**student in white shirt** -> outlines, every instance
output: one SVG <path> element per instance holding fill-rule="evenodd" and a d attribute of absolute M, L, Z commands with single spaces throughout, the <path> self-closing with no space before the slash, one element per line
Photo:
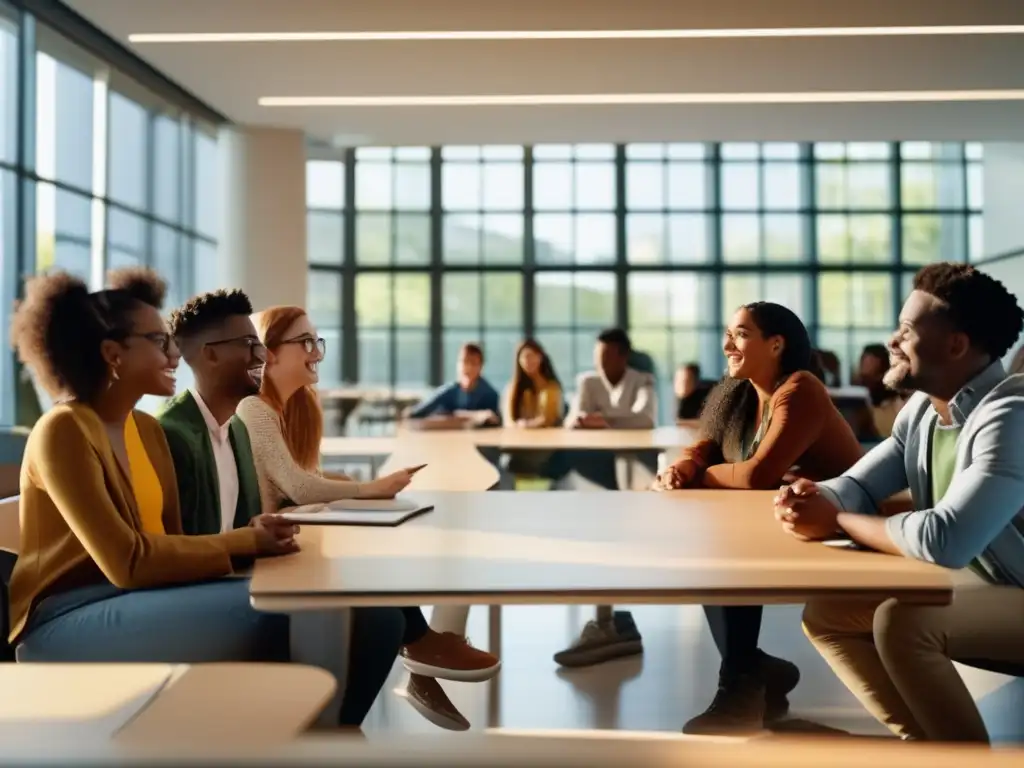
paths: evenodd
<path fill-rule="evenodd" d="M 629 364 L 633 351 L 629 335 L 622 329 L 609 329 L 599 333 L 594 353 L 596 371 L 579 375 L 576 384 L 576 392 L 566 425 L 574 429 L 653 429 L 656 422 L 657 405 L 654 375 L 631 368 Z M 623 656 L 642 653 L 642 638 L 629 611 L 613 611 L 610 606 L 599 606 L 597 620 L 588 623 L 580 637 L 568 648 L 554 655 L 554 661 L 563 666 L 584 666 Z M 570 467 L 584 478 L 608 490 L 618 490 L 614 451 L 570 451 Z M 656 473 L 657 453 L 645 452 L 636 458 Z"/>
<path fill-rule="evenodd" d="M 233 415 L 243 397 L 258 393 L 266 352 L 249 317 L 251 305 L 245 294 L 239 291 L 218 291 L 199 296 L 171 314 L 170 329 L 195 377 L 195 386 L 169 400 L 159 417 L 170 447 L 177 475 L 184 533 L 192 535 L 206 535 L 229 531 L 246 525 L 261 512 L 261 501 L 249 435 L 243 423 Z"/>
<path fill-rule="evenodd" d="M 566 424 L 571 429 L 651 429 L 655 426 L 657 407 L 654 378 L 652 374 L 639 371 L 628 366 L 633 347 L 625 330 L 609 329 L 599 333 L 594 351 L 595 371 L 581 374 L 577 377 L 575 395 Z M 573 451 L 571 464 L 574 470 L 588 480 L 608 490 L 619 490 L 615 470 L 615 454 L 610 451 Z M 644 456 L 641 460 L 650 465 L 653 471 L 656 467 L 656 457 Z"/>
<path fill-rule="evenodd" d="M 217 291 L 196 297 L 171 315 L 170 328 L 194 374 L 197 386 L 173 399 L 159 418 L 170 446 L 182 501 L 184 533 L 203 534 L 248 525 L 250 518 L 261 513 L 260 486 L 248 429 L 234 414 L 241 401 L 259 393 L 267 353 L 251 320 L 252 305 L 242 291 Z M 347 665 L 334 650 L 317 642 L 305 649 L 337 675 L 347 666 L 346 684 L 340 705 L 339 724 L 358 728 L 376 698 L 402 649 L 409 646 L 412 631 L 425 632 L 426 622 L 412 612 L 396 608 L 353 608 Z M 445 711 L 432 701 L 413 701 L 421 712 L 434 707 L 428 718 L 436 723 Z M 348 480 L 339 480 L 338 485 L 355 486 Z M 335 622 L 330 617 L 325 625 L 333 630 Z M 430 658 L 439 664 L 444 662 L 438 657 Z"/>

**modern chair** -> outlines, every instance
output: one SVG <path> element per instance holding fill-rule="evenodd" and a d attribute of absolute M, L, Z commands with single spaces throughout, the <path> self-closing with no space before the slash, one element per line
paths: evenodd
<path fill-rule="evenodd" d="M 15 661 L 14 649 L 8 642 L 10 629 L 9 616 L 8 588 L 20 544 L 19 539 L 20 522 L 19 517 L 19 498 L 16 496 L 0 500 L 0 634 L 0 662 Z"/>

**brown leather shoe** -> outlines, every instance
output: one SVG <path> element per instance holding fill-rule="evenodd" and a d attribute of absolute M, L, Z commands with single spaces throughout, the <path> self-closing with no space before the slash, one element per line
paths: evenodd
<path fill-rule="evenodd" d="M 501 662 L 496 656 L 473 647 L 466 638 L 450 632 L 440 633 L 430 630 L 427 634 L 417 641 L 402 648 L 403 663 L 407 670 L 414 674 L 435 678 L 464 682 L 479 682 L 490 679 L 500 670 Z"/>
<path fill-rule="evenodd" d="M 464 731 L 469 729 L 471 723 L 456 709 L 436 679 L 413 674 L 404 690 L 400 692 L 423 717 L 438 727 L 455 731 Z"/>

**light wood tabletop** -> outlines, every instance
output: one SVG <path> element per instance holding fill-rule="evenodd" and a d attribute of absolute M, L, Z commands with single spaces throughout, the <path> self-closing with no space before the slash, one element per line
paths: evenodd
<path fill-rule="evenodd" d="M 474 443 L 466 439 L 464 431 L 414 433 L 405 435 L 398 439 L 392 453 L 379 470 L 380 476 L 405 468 L 427 465 L 413 476 L 409 491 L 414 493 L 421 491 L 487 491 L 499 482 L 499 470 L 481 455 Z"/>
<path fill-rule="evenodd" d="M 420 441 L 417 446 L 434 445 L 441 451 L 457 444 L 496 448 L 503 450 L 612 450 L 622 452 L 649 450 L 666 450 L 688 446 L 697 440 L 698 433 L 694 425 L 658 427 L 652 430 L 576 430 L 560 428 L 539 429 L 497 428 L 424 431 L 400 428 L 397 435 L 385 437 L 326 437 L 321 444 L 321 454 L 329 458 L 383 456 L 390 455 L 407 441 Z"/>
<path fill-rule="evenodd" d="M 356 457 L 365 458 L 389 456 L 398 444 L 399 438 L 395 436 L 333 436 L 323 438 L 321 444 L 321 455 L 326 458 L 339 458 Z"/>
<path fill-rule="evenodd" d="M 799 737 L 738 740 L 665 733 L 606 731 L 577 732 L 518 733 L 470 732 L 455 738 L 438 734 L 416 734 L 414 748 L 402 739 L 363 739 L 332 735 L 305 736 L 295 741 L 262 749 L 257 745 L 214 745 L 181 739 L 176 745 L 113 749 L 109 746 L 89 745 L 75 749 L 67 745 L 40 744 L 33 747 L 2 745 L 0 754 L 6 766 L 127 765 L 219 765 L 320 767 L 391 766 L 398 768 L 519 768 L 526 766 L 572 768 L 610 768 L 628 764 L 658 768 L 860 768 L 866 764 L 879 768 L 902 768 L 908 764 L 936 768 L 1018 768 L 1024 760 L 1024 751 L 1016 748 L 996 749 L 978 745 L 906 743 L 893 739 Z"/>
<path fill-rule="evenodd" d="M 336 690 L 334 678 L 323 669 L 295 664 L 214 664 L 192 665 L 150 664 L 19 664 L 0 664 L 0 742 L 52 740 L 103 742 L 114 739 L 123 744 L 175 743 L 183 738 L 202 743 L 267 744 L 289 741 L 314 721 Z"/>
<path fill-rule="evenodd" d="M 544 429 L 524 429 L 512 427 L 471 431 L 472 439 L 477 446 L 495 447 L 505 450 L 611 450 L 621 452 L 652 450 L 662 450 L 690 445 L 698 438 L 696 430 L 687 426 L 669 426 L 648 430 L 584 429 L 550 428 Z"/>
<path fill-rule="evenodd" d="M 399 401 L 407 401 L 414 402 L 424 398 L 431 392 L 426 389 L 390 389 L 386 387 L 353 385 L 352 386 L 324 388 L 317 390 L 321 400 L 350 400 L 384 402 Z"/>
<path fill-rule="evenodd" d="M 722 604 L 802 603 L 811 597 L 845 595 L 879 599 L 890 596 L 923 603 L 948 603 L 951 598 L 951 578 L 946 570 L 913 560 L 799 542 L 783 532 L 772 514 L 772 492 L 691 490 L 662 494 L 646 492 L 593 493 L 567 492 L 415 493 L 415 499 L 436 505 L 434 511 L 392 528 L 305 526 L 300 534 L 301 552 L 290 557 L 258 560 L 251 583 L 253 605 L 264 610 L 306 610 L 346 605 L 473 604 L 715 603 Z"/>

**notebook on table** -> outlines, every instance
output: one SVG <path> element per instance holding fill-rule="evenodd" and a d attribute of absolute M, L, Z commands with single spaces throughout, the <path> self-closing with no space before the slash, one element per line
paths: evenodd
<path fill-rule="evenodd" d="M 422 504 L 409 497 L 397 497 L 393 499 L 350 499 L 321 504 L 312 504 L 287 508 L 281 511 L 281 516 L 298 524 L 315 525 L 397 526 L 412 518 L 433 510 L 433 505 Z"/>

